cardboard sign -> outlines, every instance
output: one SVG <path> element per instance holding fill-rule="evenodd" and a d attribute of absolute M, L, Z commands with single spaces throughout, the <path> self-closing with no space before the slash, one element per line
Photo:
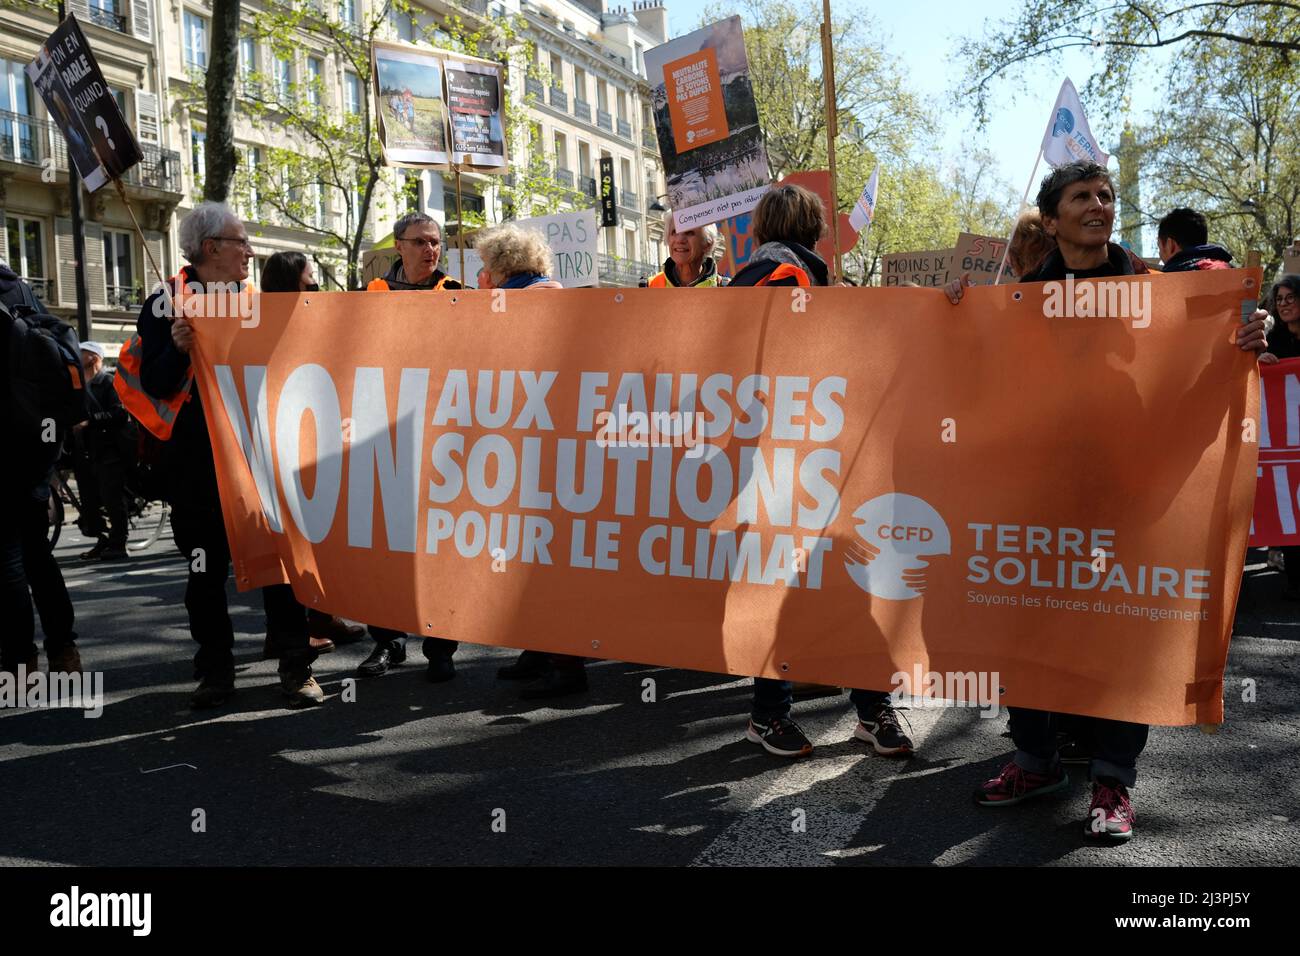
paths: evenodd
<path fill-rule="evenodd" d="M 641 289 L 474 292 L 426 297 L 394 292 L 264 296 L 255 326 L 219 310 L 194 322 L 196 379 L 211 438 L 238 588 L 288 581 L 303 604 L 376 625 L 471 642 L 659 665 L 889 690 L 899 673 L 986 674 L 996 703 L 1154 724 L 1217 723 L 1223 716 L 1223 678 L 1255 491 L 1257 448 L 1239 424 L 1260 414 L 1257 360 L 1229 340 L 1261 278 L 1258 269 L 1078 281 L 1066 314 L 1057 307 L 1064 283 L 970 289 L 958 307 L 931 290 L 824 288 L 793 310 L 788 288 L 678 289 L 671 297 Z M 957 441 L 939 440 L 943 419 L 956 420 Z"/>
<path fill-rule="evenodd" d="M 1275 547 L 1300 546 L 1300 443 L 1300 381 L 1300 359 L 1287 359 L 1272 365 L 1261 365 L 1261 413 L 1258 423 L 1259 466 L 1250 541 L 1250 547 Z"/>
<path fill-rule="evenodd" d="M 541 232 L 545 236 L 552 253 L 552 278 L 567 288 L 594 286 L 599 283 L 598 255 L 598 233 L 594 208 L 519 220 L 516 225 Z"/>
<path fill-rule="evenodd" d="M 507 164 L 501 98 L 500 65 L 484 61 L 448 60 L 445 65 L 452 134 L 452 163 L 478 168 L 505 168 Z"/>
<path fill-rule="evenodd" d="M 93 193 L 111 179 L 120 177 L 143 158 L 142 152 L 106 82 L 90 47 L 74 15 L 68 15 L 45 41 L 35 60 L 26 67 L 27 75 L 42 98 L 53 120 L 66 140 L 70 157 L 87 190 Z"/>
<path fill-rule="evenodd" d="M 644 57 L 669 200 L 677 228 L 682 231 L 738 216 L 752 210 L 770 186 L 769 169 L 752 88 L 740 17 L 736 16 L 710 25 L 646 51 Z"/>
<path fill-rule="evenodd" d="M 376 42 L 373 48 L 375 102 L 382 150 L 387 165 L 423 168 L 446 168 L 449 161 L 448 136 L 448 113 L 443 84 L 443 59 L 436 54 L 399 45 Z"/>
<path fill-rule="evenodd" d="M 1005 237 L 992 237 L 962 232 L 959 236 L 950 267 L 953 278 L 969 273 L 971 280 L 977 285 L 993 285 L 1009 243 Z M 1015 279 L 1007 269 L 1003 269 L 1001 282 L 1006 285 Z"/>
<path fill-rule="evenodd" d="M 953 250 L 928 251 L 886 254 L 881 257 L 882 286 L 901 286 L 914 285 L 928 287 L 941 287 L 947 283 L 953 257 Z"/>

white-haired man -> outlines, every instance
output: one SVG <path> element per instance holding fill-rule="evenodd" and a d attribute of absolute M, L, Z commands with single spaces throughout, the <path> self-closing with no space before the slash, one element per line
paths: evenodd
<path fill-rule="evenodd" d="M 161 288 L 144 303 L 137 324 L 140 346 L 138 376 L 125 355 L 119 367 L 119 393 L 132 413 L 149 425 L 151 411 L 171 426 L 164 443 L 161 461 L 175 544 L 190 565 L 185 598 L 192 638 L 199 644 L 194 666 L 200 683 L 190 701 L 195 708 L 219 706 L 234 692 L 233 628 L 227 605 L 226 585 L 231 559 L 218 492 L 212 446 L 189 356 L 195 342 L 193 323 L 205 321 L 199 316 L 173 315 Z M 201 202 L 182 220 L 179 230 L 180 249 L 189 264 L 169 282 L 174 295 L 237 289 L 247 278 L 252 251 L 244 225 L 224 203 Z M 281 649 L 279 673 L 283 691 L 294 708 L 322 703 L 325 696 L 311 674 L 316 653 L 309 640 L 305 610 L 286 585 L 266 589 L 267 623 Z"/>

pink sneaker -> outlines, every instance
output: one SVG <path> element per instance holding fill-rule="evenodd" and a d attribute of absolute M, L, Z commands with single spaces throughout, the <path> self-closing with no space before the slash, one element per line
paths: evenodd
<path fill-rule="evenodd" d="M 1086 836 L 1093 839 L 1122 842 L 1131 839 L 1136 818 L 1128 792 L 1123 785 L 1111 786 L 1101 782 L 1095 782 L 1088 816 L 1084 830 Z"/>
<path fill-rule="evenodd" d="M 1068 788 L 1068 774 L 1059 764 L 1054 774 L 1039 774 L 1024 770 L 1012 761 L 1004 766 L 998 776 L 985 782 L 975 793 L 976 802 L 983 806 L 995 806 L 1014 805 L 1031 798 L 1056 792 Z"/>

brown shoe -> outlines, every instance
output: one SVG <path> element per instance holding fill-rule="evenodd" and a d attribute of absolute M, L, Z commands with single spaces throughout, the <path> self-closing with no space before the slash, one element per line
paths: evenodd
<path fill-rule="evenodd" d="M 48 657 L 48 668 L 50 673 L 81 673 L 83 669 L 78 649 L 75 645 L 69 645 L 58 653 Z"/>
<path fill-rule="evenodd" d="M 282 672 L 280 676 L 281 686 L 283 692 L 287 698 L 287 705 L 291 708 L 298 708 L 322 705 L 325 699 L 323 690 L 310 673 L 286 673 Z"/>
<path fill-rule="evenodd" d="M 278 640 L 268 634 L 265 639 L 262 654 L 262 660 L 280 659 L 281 655 L 281 648 Z M 335 651 L 335 643 L 327 638 L 319 638 L 312 636 L 308 638 L 310 646 L 318 655 Z"/>
<path fill-rule="evenodd" d="M 344 645 L 360 641 L 367 632 L 362 625 L 352 624 L 339 617 L 309 609 L 307 617 L 308 632 L 314 638 L 330 641 L 335 645 Z"/>

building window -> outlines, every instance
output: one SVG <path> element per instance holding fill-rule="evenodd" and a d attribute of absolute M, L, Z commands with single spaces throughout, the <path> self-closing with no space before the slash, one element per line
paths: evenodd
<path fill-rule="evenodd" d="M 612 257 L 618 256 L 617 243 L 617 230 L 613 228 L 605 228 L 605 246 L 606 254 Z"/>
<path fill-rule="evenodd" d="M 103 248 L 104 254 L 106 295 L 109 305 L 121 309 L 126 309 L 138 304 L 136 295 L 133 256 L 133 237 L 131 233 L 112 230 L 105 230 L 103 234 Z"/>
<path fill-rule="evenodd" d="M 550 53 L 550 69 L 551 75 L 550 84 L 553 89 L 565 90 L 563 70 L 563 63 L 561 57 L 555 53 Z"/>
<path fill-rule="evenodd" d="M 45 302 L 49 300 L 46 278 L 43 233 L 43 224 L 38 220 L 11 215 L 5 219 L 6 261 L 19 277 L 29 282 Z"/>
<path fill-rule="evenodd" d="M 578 150 L 579 160 L 579 173 L 584 177 L 592 177 L 592 169 L 590 153 L 590 148 L 588 144 L 580 141 Z"/>
<path fill-rule="evenodd" d="M 597 106 L 599 110 L 608 113 L 609 111 L 609 102 L 607 84 L 605 80 L 597 80 Z"/>
<path fill-rule="evenodd" d="M 31 116 L 33 100 L 31 86 L 24 72 L 24 64 L 0 58 L 0 110 L 24 116 Z M 7 117 L 0 118 L 0 158 L 33 164 L 38 162 L 37 152 L 38 146 L 33 126 Z"/>
<path fill-rule="evenodd" d="M 555 161 L 557 169 L 569 169 L 568 163 L 567 140 L 564 134 L 557 130 L 554 135 L 555 155 Z"/>
<path fill-rule="evenodd" d="M 308 102 L 313 106 L 321 106 L 321 95 L 323 68 L 323 59 L 310 55 L 307 59 L 308 80 L 309 86 L 307 93 Z"/>
<path fill-rule="evenodd" d="M 388 17 L 391 28 L 398 39 L 408 42 L 415 42 L 415 27 L 413 19 L 409 12 L 401 11 L 390 5 Z"/>
<path fill-rule="evenodd" d="M 627 99 L 626 92 L 621 89 L 617 91 L 617 115 L 620 120 L 628 122 Z"/>
<path fill-rule="evenodd" d="M 275 62 L 277 95 L 281 102 L 288 102 L 291 97 L 293 81 L 292 72 L 292 61 L 286 58 L 277 57 Z"/>
<path fill-rule="evenodd" d="M 121 113 L 124 121 L 128 115 L 127 110 L 127 101 L 125 92 L 119 89 L 114 88 L 110 86 L 109 89 L 110 94 L 117 105 Z"/>
<path fill-rule="evenodd" d="M 624 230 L 624 244 L 627 258 L 635 260 L 640 259 L 640 253 L 637 246 L 636 232 L 631 229 Z"/>
<path fill-rule="evenodd" d="M 191 148 L 192 172 L 196 182 L 205 174 L 205 145 L 206 135 L 205 128 L 198 124 L 192 124 L 190 138 Z"/>
<path fill-rule="evenodd" d="M 356 74 L 349 71 L 344 74 L 344 87 L 345 107 L 348 113 L 358 116 L 361 112 L 361 87 L 359 78 Z"/>
<path fill-rule="evenodd" d="M 575 66 L 574 71 L 574 77 L 575 99 L 584 101 L 589 103 L 587 85 L 587 75 L 584 69 Z"/>
<path fill-rule="evenodd" d="M 357 12 L 357 5 L 356 0 L 341 0 L 339 7 L 339 12 L 340 20 L 346 24 L 356 25 L 358 23 Z"/>
<path fill-rule="evenodd" d="M 183 47 L 185 64 L 188 68 L 201 70 L 206 69 L 208 45 L 207 34 L 207 21 L 202 17 L 189 11 L 185 11 L 183 21 Z"/>
<path fill-rule="evenodd" d="M 482 196 L 469 192 L 461 191 L 461 213 L 470 213 L 483 214 L 485 210 L 485 201 Z M 443 204 L 444 214 L 450 221 L 456 214 L 456 195 L 454 184 L 444 181 L 443 188 Z"/>

